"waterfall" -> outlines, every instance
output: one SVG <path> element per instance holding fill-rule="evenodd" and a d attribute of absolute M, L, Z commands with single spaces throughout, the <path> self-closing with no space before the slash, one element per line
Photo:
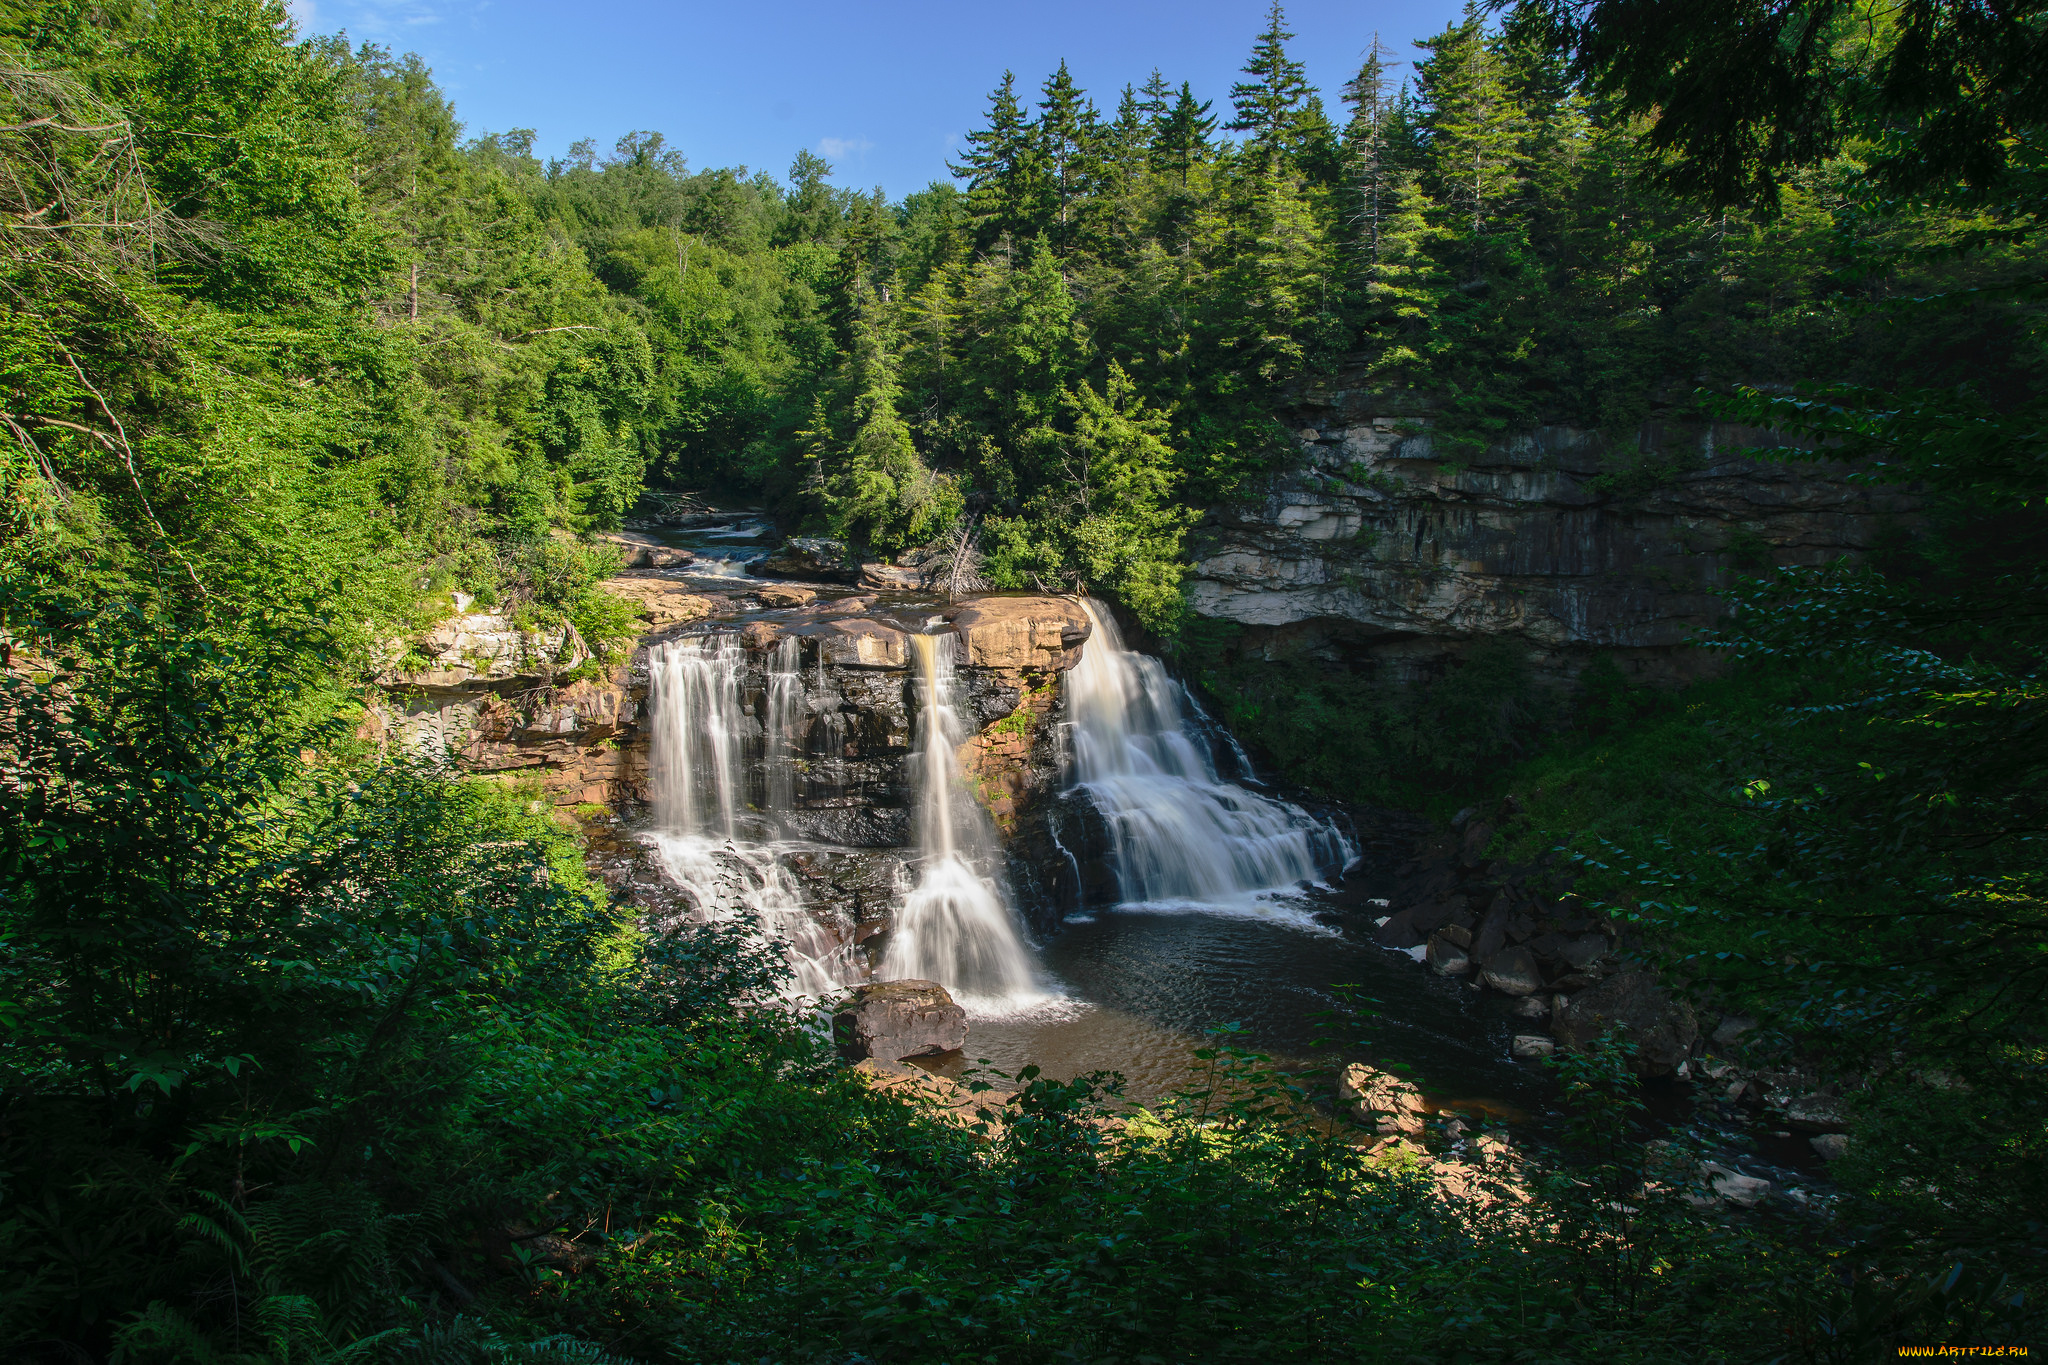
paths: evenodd
<path fill-rule="evenodd" d="M 671 877 L 685 891 L 695 917 L 707 923 L 749 916 L 763 941 L 784 944 L 793 974 L 784 989 L 791 996 L 823 996 L 860 976 L 847 947 L 835 944 L 803 907 L 797 884 L 771 847 L 737 837 L 737 812 L 744 795 L 743 753 L 752 723 L 741 702 L 745 654 L 733 634 L 684 639 L 658 647 L 650 654 L 651 776 L 657 827 L 652 836 Z M 794 771 L 794 731 L 803 701 L 796 674 L 796 641 L 778 645 L 768 679 L 766 752 L 772 813 L 788 810 Z M 774 804 L 778 768 L 785 774 L 781 805 Z"/>
<path fill-rule="evenodd" d="M 956 635 L 910 636 L 919 666 L 919 726 L 913 754 L 921 862 L 919 882 L 904 898 L 878 976 L 893 979 L 925 979 L 940 982 L 968 1009 L 982 1013 L 1006 1013 L 1045 998 L 1034 982 L 1031 960 L 996 883 L 976 869 L 996 862 L 994 831 L 984 811 L 960 787 L 956 753 L 965 736 L 954 701 Z"/>
<path fill-rule="evenodd" d="M 767 677 L 764 721 L 767 780 L 767 810 L 772 818 L 785 817 L 794 807 L 796 765 L 802 738 L 797 729 L 803 715 L 804 704 L 798 640 L 792 636 L 778 640 L 771 656 Z"/>
<path fill-rule="evenodd" d="M 1212 906 L 1245 906 L 1261 895 L 1322 879 L 1326 867 L 1343 864 L 1355 852 L 1341 834 L 1295 805 L 1259 795 L 1221 779 L 1195 709 L 1157 659 L 1126 649 L 1106 608 L 1092 600 L 1083 600 L 1093 628 L 1080 660 L 1065 678 L 1071 728 L 1071 775 L 1107 821 L 1122 900 L 1128 903 L 1194 903 Z"/>

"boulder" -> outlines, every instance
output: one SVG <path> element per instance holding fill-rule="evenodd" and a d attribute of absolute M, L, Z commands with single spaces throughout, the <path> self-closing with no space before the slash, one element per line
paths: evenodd
<path fill-rule="evenodd" d="M 1476 959 L 1484 963 L 1500 952 L 1507 942 L 1507 925 L 1510 913 L 1509 901 L 1505 895 L 1496 895 L 1475 932 L 1472 948 Z"/>
<path fill-rule="evenodd" d="M 979 1091 L 944 1076 L 935 1075 L 903 1062 L 869 1058 L 859 1061 L 851 1070 L 855 1077 L 874 1091 L 928 1108 L 937 1118 L 966 1128 L 987 1132 L 1004 1124 L 1015 1113 L 1009 1107 L 1017 1092 L 993 1087 Z"/>
<path fill-rule="evenodd" d="M 659 631 L 702 618 L 710 613 L 712 606 L 710 599 L 695 594 L 684 583 L 656 577 L 623 576 L 603 581 L 602 590 L 632 603 L 640 619 L 647 622 L 650 630 Z"/>
<path fill-rule="evenodd" d="M 859 581 L 860 568 L 844 542 L 819 538 L 791 538 L 772 553 L 747 565 L 747 571 L 754 576 L 853 584 Z"/>
<path fill-rule="evenodd" d="M 915 569 L 876 562 L 864 562 L 859 565 L 858 583 L 865 588 L 887 591 L 920 591 L 923 586 L 921 573 Z"/>
<path fill-rule="evenodd" d="M 1525 945 L 1515 945 L 1501 950 L 1485 962 L 1482 971 L 1483 978 L 1488 985 L 1506 994 L 1518 996 L 1530 996 L 1542 987 L 1541 975 L 1533 953 Z"/>
<path fill-rule="evenodd" d="M 910 649 L 906 633 L 892 626 L 867 619 L 849 618 L 827 620 L 814 624 L 807 624 L 792 632 L 816 640 L 819 655 L 830 668 L 841 669 L 905 670 L 911 666 Z"/>
<path fill-rule="evenodd" d="M 1553 1006 L 1550 998 L 1540 995 L 1531 995 L 1517 1000 L 1512 1008 L 1511 1013 L 1518 1018 L 1537 1020 L 1548 1019 L 1552 1012 Z"/>
<path fill-rule="evenodd" d="M 1071 600 L 1047 596 L 974 598 L 951 616 L 952 626 L 962 639 L 961 662 L 971 667 L 1004 670 L 1054 671 L 1069 668 L 1079 660 L 1081 647 L 1091 630 L 1085 611 Z"/>
<path fill-rule="evenodd" d="M 1611 1031 L 1635 1045 L 1634 1066 L 1641 1075 L 1650 1076 L 1670 1074 L 1687 1058 L 1699 1032 L 1692 1011 L 1682 1002 L 1674 1002 L 1660 987 L 1652 973 L 1627 970 L 1570 997 L 1557 1016 L 1555 1031 L 1560 1042 L 1567 1046 L 1580 1047 Z"/>
<path fill-rule="evenodd" d="M 905 1057 L 935 1055 L 961 1048 L 968 1032 L 965 1012 L 939 983 L 922 980 L 898 980 L 855 987 L 833 1017 L 833 1038 L 841 1054 L 849 1059 L 874 1058 L 895 1062 Z"/>
<path fill-rule="evenodd" d="M 1430 937 L 1427 949 L 1427 962 L 1435 969 L 1447 975 L 1465 975 L 1471 971 L 1472 965 L 1466 949 L 1451 941 L 1442 931 Z"/>
<path fill-rule="evenodd" d="M 1364 1064 L 1350 1064 L 1340 1075 L 1336 1088 L 1339 1101 L 1350 1105 L 1358 1120 L 1385 1135 L 1422 1133 L 1428 1106 L 1419 1091 L 1412 1083 Z"/>
<path fill-rule="evenodd" d="M 1511 1049 L 1512 1056 L 1518 1059 L 1539 1059 L 1546 1058 L 1554 1054 L 1556 1047 L 1555 1041 L 1551 1038 L 1539 1035 L 1518 1035 L 1513 1038 Z"/>
<path fill-rule="evenodd" d="M 613 546 L 621 552 L 623 567 L 661 569 L 681 567 L 689 564 L 696 558 L 691 551 L 669 546 L 649 535 L 633 532 L 597 533 L 592 537 L 595 541 Z"/>
<path fill-rule="evenodd" d="M 1383 946 L 1395 949 L 1406 950 L 1421 946 L 1424 941 L 1424 935 L 1414 924 L 1414 909 L 1402 910 L 1379 921 L 1374 932 L 1374 939 Z"/>
<path fill-rule="evenodd" d="M 816 600 L 817 592 L 813 589 L 790 584 L 766 584 L 759 589 L 757 594 L 764 607 L 783 608 L 807 606 Z"/>
<path fill-rule="evenodd" d="M 1839 1097 L 1824 1093 L 1808 1093 L 1785 1100 L 1779 1106 L 1788 1127 L 1796 1131 L 1811 1134 L 1841 1133 L 1849 1127 L 1849 1117 Z"/>
<path fill-rule="evenodd" d="M 1841 1133 L 1822 1133 L 1809 1139 L 1810 1146 L 1823 1160 L 1831 1162 L 1838 1160 L 1847 1154 L 1850 1144 L 1850 1137 Z"/>
<path fill-rule="evenodd" d="M 1772 1192 L 1773 1186 L 1769 1180 L 1745 1175 L 1714 1162 L 1702 1163 L 1701 1171 L 1716 1197 L 1739 1207 L 1750 1207 L 1760 1202 Z"/>
<path fill-rule="evenodd" d="M 1744 1015 L 1730 1014 L 1722 1017 L 1714 1030 L 1710 1040 L 1716 1047 L 1730 1047 L 1736 1044 L 1743 1035 L 1754 1030 L 1758 1026 L 1755 1019 Z"/>

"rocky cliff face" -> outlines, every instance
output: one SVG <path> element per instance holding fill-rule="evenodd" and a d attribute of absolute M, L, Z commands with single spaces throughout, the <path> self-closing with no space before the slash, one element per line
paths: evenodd
<path fill-rule="evenodd" d="M 1505 636 L 1526 644 L 1540 673 L 1572 677 L 1596 649 L 1614 651 L 1647 674 L 1675 675 L 1695 666 L 1682 646 L 1724 610 L 1719 594 L 1738 574 L 1774 565 L 1812 565 L 1867 551 L 1888 528 L 1912 522 L 1914 501 L 1898 490 L 1852 482 L 1840 466 L 1762 464 L 1737 453 L 1763 434 L 1727 426 L 1643 428 L 1625 460 L 1599 432 L 1543 427 L 1454 466 L 1437 454 L 1425 421 L 1380 415 L 1369 393 L 1337 390 L 1309 395 L 1295 411 L 1299 467 L 1272 479 L 1260 501 L 1215 513 L 1199 532 L 1190 592 L 1197 613 L 1247 626 L 1246 646 L 1267 653 L 1308 651 L 1370 663 L 1393 682 L 1423 675 L 1476 639 Z"/>

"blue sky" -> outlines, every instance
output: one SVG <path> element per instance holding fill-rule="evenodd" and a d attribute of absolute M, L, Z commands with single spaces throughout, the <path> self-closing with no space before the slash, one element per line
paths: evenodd
<path fill-rule="evenodd" d="M 1033 0 L 1012 4 L 731 0 L 709 5 L 610 0 L 572 5 L 522 0 L 291 0 L 302 30 L 336 32 L 423 55 L 472 133 L 534 127 L 541 155 L 559 155 L 578 138 L 593 137 L 604 150 L 629 129 L 658 129 L 698 167 L 744 164 L 783 176 L 797 148 L 809 148 L 835 163 L 838 183 L 855 189 L 882 185 L 893 199 L 943 176 L 965 133 L 980 124 L 988 93 L 1008 66 L 1032 91 L 1062 58 L 1107 115 L 1124 83 L 1142 84 L 1154 65 L 1227 113 L 1229 87 L 1264 22 L 1267 0 Z M 1462 10 L 1462 0 L 1302 0 L 1287 9 L 1296 54 L 1331 104 L 1376 29 L 1402 60 L 1414 55 L 1410 40 L 1439 30 Z"/>

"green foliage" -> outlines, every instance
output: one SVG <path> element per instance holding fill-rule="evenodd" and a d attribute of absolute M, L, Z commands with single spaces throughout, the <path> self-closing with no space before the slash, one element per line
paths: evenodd
<path fill-rule="evenodd" d="M 1312 658 L 1269 660 L 1232 654 L 1229 631 L 1208 622 L 1195 622 L 1184 640 L 1197 679 L 1218 704 L 1221 717 L 1240 737 L 1271 757 L 1290 780 L 1334 799 L 1380 804 L 1424 806 L 1448 814 L 1531 748 L 1549 719 L 1550 702 L 1529 677 L 1524 651 L 1507 641 L 1488 642 L 1430 676 L 1393 684 Z"/>

